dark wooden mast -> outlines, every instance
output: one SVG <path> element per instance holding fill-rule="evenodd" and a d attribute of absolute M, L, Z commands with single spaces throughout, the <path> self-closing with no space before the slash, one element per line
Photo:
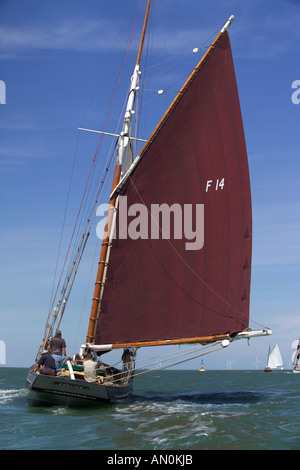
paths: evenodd
<path fill-rule="evenodd" d="M 123 126 L 122 132 L 119 138 L 119 144 L 118 157 L 116 165 L 112 187 L 112 193 L 120 181 L 120 179 L 124 156 L 130 131 L 132 111 L 136 94 L 136 89 L 138 84 L 140 71 L 140 63 L 144 41 L 150 9 L 151 0 L 148 0 L 145 14 L 143 27 L 139 47 L 136 63 L 131 81 L 131 89 L 129 95 Z M 110 230 L 112 225 L 113 215 L 116 207 L 117 193 L 115 193 L 110 200 L 110 206 L 108 212 L 104 238 L 102 244 L 94 291 L 86 341 L 88 343 L 92 343 L 94 339 L 95 328 L 100 309 L 101 299 L 100 301 L 101 291 L 104 285 L 105 279 L 105 269 L 109 252 L 110 238 Z"/>

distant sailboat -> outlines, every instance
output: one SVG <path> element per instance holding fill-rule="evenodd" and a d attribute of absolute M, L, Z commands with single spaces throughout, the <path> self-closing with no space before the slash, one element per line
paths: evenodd
<path fill-rule="evenodd" d="M 204 372 L 205 370 L 203 360 L 201 362 L 201 369 L 200 367 L 199 372 Z"/>
<path fill-rule="evenodd" d="M 296 352 L 294 357 L 293 364 L 293 372 L 296 373 L 300 373 L 300 339 L 299 339 Z"/>
<path fill-rule="evenodd" d="M 283 368 L 283 363 L 280 351 L 278 346 L 277 343 L 272 350 L 269 346 L 267 365 L 265 369 L 264 368 L 265 372 L 268 372 L 278 368 L 278 367 Z"/>

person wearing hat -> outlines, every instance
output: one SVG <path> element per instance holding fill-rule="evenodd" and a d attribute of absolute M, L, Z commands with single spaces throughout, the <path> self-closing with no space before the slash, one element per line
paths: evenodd
<path fill-rule="evenodd" d="M 48 351 L 49 350 L 44 350 L 42 353 L 41 357 L 39 360 L 31 370 L 31 372 L 36 372 L 36 374 L 48 375 L 52 375 L 52 376 L 56 375 L 56 370 L 55 361 L 54 359 Z"/>
<path fill-rule="evenodd" d="M 49 344 L 48 349 L 51 353 L 53 358 L 54 358 L 56 366 L 56 371 L 60 371 L 62 365 L 68 358 L 66 354 L 66 344 L 65 340 L 61 337 L 61 331 L 57 330 L 54 337 L 51 338 Z"/>

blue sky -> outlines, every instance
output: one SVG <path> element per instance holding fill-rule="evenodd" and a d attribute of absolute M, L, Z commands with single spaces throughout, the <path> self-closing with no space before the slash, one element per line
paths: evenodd
<path fill-rule="evenodd" d="M 140 0 L 88 0 L 84 2 L 75 0 L 0 0 L 0 79 L 6 83 L 6 104 L 0 104 L 1 276 L 0 339 L 6 343 L 6 366 L 29 366 L 34 358 L 41 341 L 47 317 L 72 167 L 73 176 L 61 254 L 66 250 L 67 236 L 71 233 L 83 190 L 99 141 L 98 135 L 78 133 L 77 127 L 103 128 L 128 41 Z M 300 337 L 299 273 L 300 259 L 299 239 L 300 225 L 299 129 L 300 105 L 292 103 L 292 83 L 300 78 L 300 2 L 295 0 L 210 1 L 154 0 L 153 28 L 156 34 L 149 44 L 157 62 L 181 55 L 212 40 L 231 14 L 236 15 L 229 32 L 235 65 L 247 145 L 251 178 L 253 209 L 253 261 L 251 295 L 251 327 L 267 326 L 273 330 L 273 337 L 235 343 L 228 349 L 205 358 L 207 368 L 225 368 L 227 359 L 234 360 L 233 368 L 254 368 L 256 358 L 265 363 L 269 344 L 279 344 L 285 364 L 289 364 L 292 352 L 292 343 Z M 91 294 L 86 289 L 88 266 L 83 263 L 83 273 L 70 308 L 72 316 L 61 326 L 69 347 L 68 354 L 74 353 L 86 334 L 86 318 L 90 308 Z M 124 100 L 137 53 L 138 33 L 133 40 L 107 129 L 114 132 L 114 126 Z M 161 111 L 174 96 L 171 86 L 170 92 L 148 112 L 146 123 L 139 136 L 145 139 L 160 116 Z M 167 83 L 177 84 L 200 59 L 189 53 L 186 61 L 179 62 L 177 69 L 170 69 Z M 155 83 L 158 88 L 165 88 L 165 79 L 157 77 Z M 99 173 L 104 164 L 99 155 Z M 195 361 L 184 367 L 198 367 Z M 142 14 L 136 28 L 140 31 Z M 94 231 L 92 246 L 97 241 Z M 102 145 L 110 145 L 105 138 Z"/>

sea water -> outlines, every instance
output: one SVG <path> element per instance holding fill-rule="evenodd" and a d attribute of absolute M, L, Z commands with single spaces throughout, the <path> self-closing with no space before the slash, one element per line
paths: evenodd
<path fill-rule="evenodd" d="M 27 373 L 26 369 L 1 367 L 0 372 L 0 448 L 7 450 L 128 450 L 137 451 L 148 450 L 161 451 L 176 450 L 180 451 L 215 450 L 293 450 L 300 449 L 300 374 L 294 374 L 290 371 L 277 371 L 266 373 L 261 370 L 245 371 L 181 371 L 177 370 L 157 371 L 153 374 L 136 377 L 134 384 L 134 395 L 129 403 L 100 405 L 94 408 L 71 408 L 59 406 L 45 407 L 31 407 L 27 406 L 25 382 Z"/>

